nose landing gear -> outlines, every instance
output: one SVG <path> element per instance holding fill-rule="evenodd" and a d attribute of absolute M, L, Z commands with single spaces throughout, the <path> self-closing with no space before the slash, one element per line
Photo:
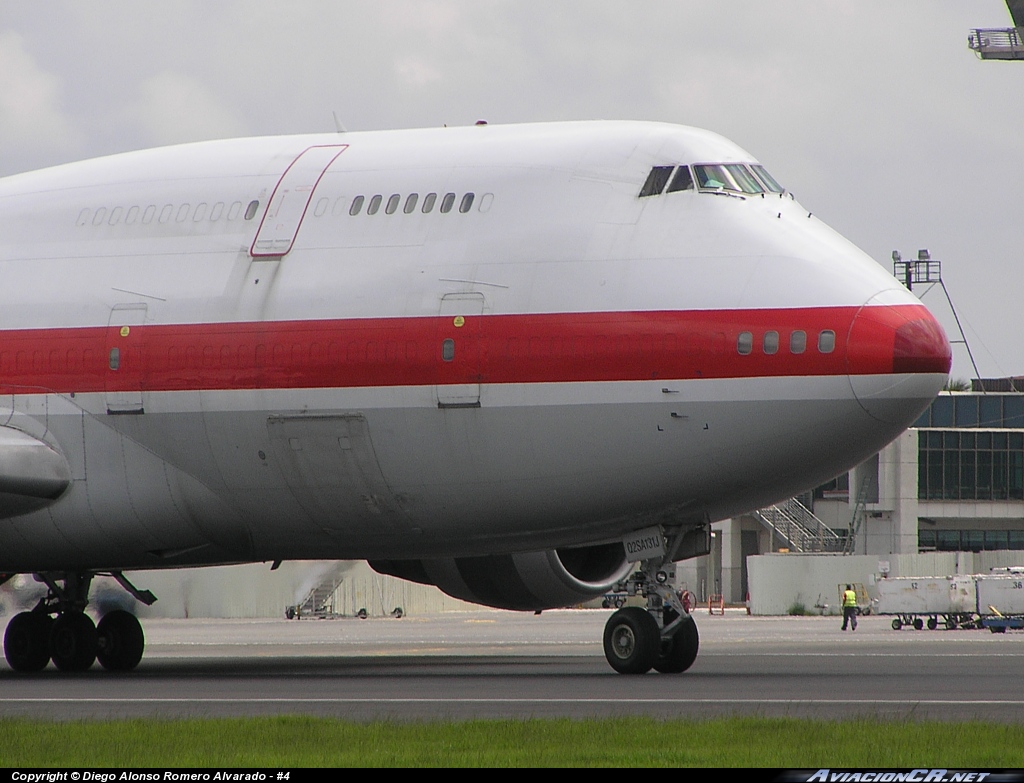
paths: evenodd
<path fill-rule="evenodd" d="M 36 575 L 50 590 L 34 609 L 15 615 L 9 623 L 4 636 L 4 655 L 11 668 L 20 672 L 40 672 L 51 660 L 60 671 L 80 672 L 89 669 L 97 659 L 104 668 L 113 671 L 132 670 L 141 660 L 144 649 L 144 634 L 136 617 L 125 610 L 114 610 L 104 615 L 97 627 L 84 610 L 88 603 L 88 591 L 94 574 L 73 572 L 60 574 L 45 573 Z M 138 590 L 119 571 L 108 574 L 137 599 L 148 606 L 157 599 L 151 592 Z"/>

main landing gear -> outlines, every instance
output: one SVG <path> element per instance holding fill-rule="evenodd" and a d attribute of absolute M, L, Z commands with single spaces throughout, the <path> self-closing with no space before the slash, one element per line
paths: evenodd
<path fill-rule="evenodd" d="M 61 671 L 80 672 L 89 669 L 97 659 L 103 668 L 113 671 L 127 671 L 135 668 L 142 658 L 145 644 L 142 628 L 135 616 L 125 610 L 115 610 L 105 613 L 97 626 L 84 610 L 88 603 L 88 590 L 95 573 L 38 573 L 37 578 L 48 586 L 48 593 L 34 609 L 16 614 L 8 624 L 4 637 L 4 655 L 11 668 L 20 672 L 34 672 L 43 670 L 50 661 Z M 111 576 L 140 602 L 150 606 L 156 599 L 151 592 L 138 590 L 119 572 L 111 572 Z"/>
<path fill-rule="evenodd" d="M 655 561 L 645 561 L 641 570 L 631 575 L 626 581 L 625 590 L 631 595 L 643 595 L 647 600 L 647 607 L 627 606 L 616 611 L 608 620 L 604 632 L 604 651 L 609 664 L 618 672 L 624 674 L 644 674 L 653 668 L 658 672 L 672 674 L 685 672 L 696 661 L 699 645 L 699 636 L 695 622 L 683 606 L 675 591 L 665 583 L 664 572 L 657 571 Z"/>

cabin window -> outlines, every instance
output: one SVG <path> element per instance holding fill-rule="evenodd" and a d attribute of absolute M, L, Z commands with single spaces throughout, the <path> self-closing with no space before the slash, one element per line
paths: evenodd
<path fill-rule="evenodd" d="M 818 341 L 818 350 L 822 353 L 830 353 L 834 351 L 835 345 L 835 332 L 831 330 L 824 330 L 819 334 Z"/>
<path fill-rule="evenodd" d="M 125 218 L 125 223 L 129 225 L 134 224 L 138 218 L 139 208 L 138 206 L 132 206 L 128 211 Z"/>
<path fill-rule="evenodd" d="M 325 197 L 319 199 L 315 207 L 314 212 L 314 217 L 319 217 L 323 216 L 326 212 L 329 204 L 329 199 Z"/>
<path fill-rule="evenodd" d="M 664 190 L 673 170 L 674 166 L 656 166 L 651 169 L 638 197 L 643 197 L 660 195 Z"/>
<path fill-rule="evenodd" d="M 227 218 L 230 221 L 236 220 L 241 212 L 241 202 L 236 201 L 231 204 L 228 211 Z"/>
<path fill-rule="evenodd" d="M 210 219 L 211 222 L 215 222 L 219 220 L 223 213 L 224 207 L 224 202 L 216 202 L 211 210 Z"/>
<path fill-rule="evenodd" d="M 392 194 L 389 198 L 385 208 L 386 214 L 394 214 L 397 209 L 401 199 L 399 194 Z"/>
<path fill-rule="evenodd" d="M 455 344 L 453 339 L 449 338 L 443 341 L 442 346 L 442 359 L 446 362 L 450 362 L 454 360 Z"/>
<path fill-rule="evenodd" d="M 742 355 L 748 355 L 752 352 L 753 344 L 753 337 L 752 333 L 748 331 L 744 331 L 738 335 L 737 344 L 738 353 Z"/>
<path fill-rule="evenodd" d="M 156 213 L 156 209 L 155 205 L 148 205 L 144 211 L 142 220 L 143 224 L 150 224 L 154 218 Z"/>
<path fill-rule="evenodd" d="M 668 188 L 667 193 L 675 192 L 693 189 L 693 182 L 692 175 L 688 166 L 679 166 Z"/>
<path fill-rule="evenodd" d="M 803 330 L 792 331 L 790 338 L 790 352 L 794 354 L 802 354 L 806 348 L 806 334 Z"/>
<path fill-rule="evenodd" d="M 404 214 L 409 214 L 414 211 L 418 200 L 418 193 L 411 193 L 407 198 L 403 210 Z"/>
<path fill-rule="evenodd" d="M 180 223 L 185 221 L 191 208 L 189 203 L 185 203 L 180 206 L 178 210 L 176 218 L 176 222 Z"/>
<path fill-rule="evenodd" d="M 367 207 L 367 214 L 372 215 L 376 214 L 380 207 L 382 201 L 382 197 L 380 194 L 372 196 Z"/>
<path fill-rule="evenodd" d="M 362 208 L 363 204 L 365 200 L 364 196 L 360 195 L 354 198 L 351 205 L 349 209 L 349 214 L 352 216 L 358 215 Z"/>
<path fill-rule="evenodd" d="M 106 216 L 106 208 L 101 207 L 96 210 L 92 222 L 94 226 L 98 226 L 103 223 Z"/>
<path fill-rule="evenodd" d="M 470 192 L 464 195 L 460 203 L 459 212 L 464 214 L 468 212 L 471 208 L 475 197 L 474 193 Z"/>
<path fill-rule="evenodd" d="M 120 352 L 118 347 L 110 348 L 108 364 L 110 369 L 115 371 L 119 369 L 120 363 Z"/>
<path fill-rule="evenodd" d="M 245 220 L 251 220 L 255 215 L 258 209 L 259 205 L 259 200 L 252 200 L 248 205 L 245 212 L 244 216 Z"/>
<path fill-rule="evenodd" d="M 443 197 L 440 209 L 441 213 L 446 213 L 450 212 L 454 203 L 456 196 L 454 193 L 448 193 Z"/>
<path fill-rule="evenodd" d="M 432 192 L 425 196 L 421 210 L 424 213 L 430 213 L 435 205 L 437 194 Z"/>
<path fill-rule="evenodd" d="M 159 224 L 164 224 L 168 222 L 173 212 L 173 205 L 167 204 L 162 207 L 162 208 L 158 218 Z M 253 208 L 253 212 L 255 212 L 255 208 Z"/>
<path fill-rule="evenodd" d="M 770 355 L 777 353 L 779 346 L 779 333 L 776 331 L 766 331 L 763 337 L 763 352 Z"/>
<path fill-rule="evenodd" d="M 122 211 L 123 211 L 121 207 L 115 207 L 111 212 L 110 217 L 108 221 L 108 225 L 114 226 L 119 222 Z"/>
<path fill-rule="evenodd" d="M 193 216 L 193 222 L 200 222 L 205 218 L 208 207 L 207 203 L 203 202 L 197 205 L 196 210 Z"/>

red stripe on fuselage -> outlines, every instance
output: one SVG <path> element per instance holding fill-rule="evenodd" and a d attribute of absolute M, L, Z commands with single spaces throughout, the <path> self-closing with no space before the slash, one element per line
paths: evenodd
<path fill-rule="evenodd" d="M 455 316 L 155 325 L 132 326 L 124 336 L 120 326 L 0 331 L 0 393 L 211 390 L 372 387 L 475 383 L 490 384 L 839 375 L 893 373 L 895 329 L 910 320 L 932 318 L 922 305 L 871 308 L 879 316 L 857 326 L 856 362 L 848 363 L 848 334 L 860 307 L 695 311 L 613 312 L 465 316 L 460 327 Z M 818 351 L 818 335 L 826 329 L 835 332 L 835 349 L 828 354 Z M 806 351 L 795 355 L 790 349 L 790 336 L 795 329 L 806 333 Z M 764 336 L 767 331 L 779 332 L 779 348 L 775 354 L 764 353 Z M 736 345 L 741 332 L 752 332 L 753 352 L 741 356 Z M 444 340 L 453 340 L 454 356 L 450 362 L 441 358 Z M 118 348 L 118 369 L 111 369 L 110 353 Z"/>

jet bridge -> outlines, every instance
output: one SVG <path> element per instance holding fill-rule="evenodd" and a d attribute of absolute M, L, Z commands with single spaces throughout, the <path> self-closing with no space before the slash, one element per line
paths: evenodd
<path fill-rule="evenodd" d="M 981 28 L 973 30 L 968 37 L 968 45 L 982 60 L 1013 60 L 1024 59 L 1024 0 L 1005 0 L 1015 27 L 1007 28 Z"/>

